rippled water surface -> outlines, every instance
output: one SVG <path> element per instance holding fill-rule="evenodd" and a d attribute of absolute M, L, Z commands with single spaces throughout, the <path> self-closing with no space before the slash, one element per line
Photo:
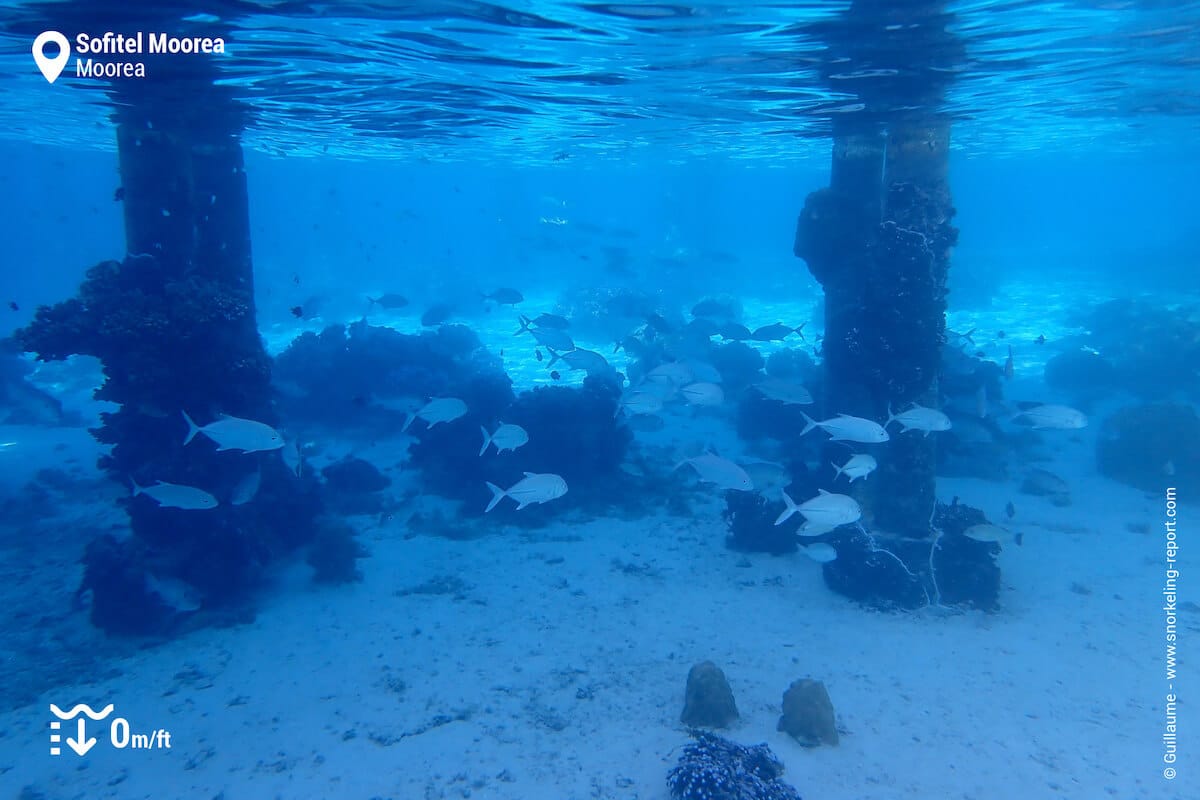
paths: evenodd
<path fill-rule="evenodd" d="M 464 159 L 502 155 L 535 163 L 586 154 L 629 161 L 660 159 L 665 147 L 676 160 L 718 154 L 785 162 L 824 150 L 831 119 L 933 105 L 954 116 L 956 147 L 986 153 L 1089 147 L 1110 151 L 1177 147 L 1197 134 L 1200 105 L 1200 2 L 978 0 L 950 3 L 944 15 L 925 15 L 920 23 L 861 26 L 844 2 L 692 4 L 528 2 L 500 5 L 463 0 L 393 3 L 283 2 L 213 2 L 204 15 L 163 3 L 115 4 L 5 3 L 0 9 L 0 135 L 112 146 L 102 123 L 110 102 L 104 82 L 67 75 L 50 88 L 33 67 L 29 43 L 46 28 L 97 33 L 114 28 L 224 37 L 228 52 L 215 58 L 221 81 L 254 111 L 249 144 L 278 153 L 331 153 L 376 158 Z M 944 99 L 928 96 L 930 87 L 947 87 Z"/>

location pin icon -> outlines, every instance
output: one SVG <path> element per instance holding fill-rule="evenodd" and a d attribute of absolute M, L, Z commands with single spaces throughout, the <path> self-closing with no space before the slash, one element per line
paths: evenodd
<path fill-rule="evenodd" d="M 62 33 L 50 30 L 42 33 L 35 39 L 32 50 L 36 65 L 49 83 L 53 84 L 62 72 L 70 58 L 70 49 L 68 40 Z M 59 51 L 57 55 L 52 58 L 47 58 L 43 52 L 45 46 L 48 42 L 53 42 L 58 45 Z"/>

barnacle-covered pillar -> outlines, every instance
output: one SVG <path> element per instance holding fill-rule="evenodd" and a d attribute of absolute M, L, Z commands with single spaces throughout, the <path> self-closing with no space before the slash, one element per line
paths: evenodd
<path fill-rule="evenodd" d="M 829 45 L 825 79 L 839 92 L 854 91 L 862 103 L 844 103 L 832 123 L 834 141 L 830 187 L 810 194 L 798 221 L 794 250 L 825 289 L 825 410 L 884 420 L 890 407 L 898 412 L 915 402 L 937 407 L 937 377 L 944 326 L 946 269 L 955 234 L 947 177 L 950 123 L 938 113 L 950 68 L 962 49 L 945 30 L 945 19 L 938 3 L 889 3 L 882 0 L 855 0 L 841 18 L 817 30 Z M 871 479 L 857 488 L 872 523 L 891 532 L 916 537 L 928 536 L 934 505 L 934 438 L 902 433 L 893 424 L 890 442 L 875 450 L 880 466 Z M 829 455 L 844 461 L 845 448 Z"/>
<path fill-rule="evenodd" d="M 126 500 L 133 536 L 125 540 L 101 539 L 88 548 L 84 586 L 93 593 L 92 620 L 108 631 L 162 633 L 197 610 L 242 613 L 268 559 L 310 538 L 318 505 L 312 480 L 301 480 L 283 464 L 279 452 L 220 452 L 202 435 L 186 446 L 184 410 L 203 426 L 222 413 L 277 425 L 270 393 L 270 361 L 256 328 L 246 179 L 240 142 L 244 112 L 229 91 L 213 85 L 218 72 L 209 58 L 176 56 L 148 58 L 146 79 L 116 81 L 113 90 L 128 257 L 92 267 L 75 298 L 40 310 L 30 326 L 17 334 L 25 347 L 47 360 L 88 353 L 101 359 L 106 379 L 96 397 L 119 404 L 92 433 L 113 448 L 100 464 L 117 482 L 147 486 L 161 481 L 203 489 L 220 502 L 211 509 L 174 509 L 141 495 Z M 247 501 L 245 488 L 258 480 L 258 488 Z"/>

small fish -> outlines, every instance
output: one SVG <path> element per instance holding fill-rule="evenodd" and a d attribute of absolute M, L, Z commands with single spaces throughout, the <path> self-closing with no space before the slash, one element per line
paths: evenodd
<path fill-rule="evenodd" d="M 123 186 L 119 186 L 114 190 L 113 197 L 113 202 L 118 202 L 122 201 L 125 197 L 125 190 Z"/>
<path fill-rule="evenodd" d="M 743 468 L 731 461 L 711 453 L 707 453 L 701 456 L 685 459 L 675 466 L 675 470 L 686 464 L 692 465 L 701 481 L 714 484 L 721 488 L 726 489 L 744 491 L 754 491 L 754 486 L 752 480 Z"/>
<path fill-rule="evenodd" d="M 408 413 L 401 431 L 406 431 L 413 421 L 418 418 L 426 422 L 430 429 L 438 424 L 452 421 L 461 417 L 467 413 L 468 408 L 465 402 L 460 399 L 452 397 L 432 399 L 418 410 Z"/>
<path fill-rule="evenodd" d="M 662 410 L 663 404 L 661 397 L 653 392 L 634 390 L 623 397 L 619 404 L 619 410 L 623 410 L 628 414 L 634 415 L 645 414 L 654 414 Z"/>
<path fill-rule="evenodd" d="M 885 428 L 872 420 L 841 414 L 836 417 L 820 422 L 814 420 L 802 411 L 806 424 L 800 435 L 804 435 L 818 426 L 831 435 L 831 441 L 850 441 L 862 443 L 880 443 L 889 441 L 890 437 Z"/>
<path fill-rule="evenodd" d="M 786 507 L 774 523 L 777 527 L 796 513 L 802 514 L 808 522 L 812 522 L 815 527 L 808 530 L 808 535 L 817 535 L 816 527 L 824 528 L 821 532 L 826 532 L 841 525 L 857 522 L 861 517 L 861 508 L 855 500 L 847 495 L 831 493 L 823 489 L 818 489 L 819 495 L 797 505 L 785 491 L 781 493 Z"/>
<path fill-rule="evenodd" d="M 521 426 L 514 424 L 506 424 L 501 422 L 494 433 L 489 434 L 485 428 L 481 426 L 481 431 L 483 435 L 483 443 L 478 455 L 483 456 L 489 446 L 495 444 L 498 454 L 506 450 L 513 451 L 527 443 L 529 439 L 527 432 Z"/>
<path fill-rule="evenodd" d="M 242 505 L 251 501 L 256 495 L 261 483 L 261 472 L 258 468 L 244 476 L 235 486 L 231 495 L 231 505 Z"/>
<path fill-rule="evenodd" d="M 854 454 L 840 467 L 835 464 L 831 464 L 835 469 L 835 479 L 845 474 L 851 482 L 859 478 L 865 478 L 878 467 L 877 460 L 869 454 Z"/>
<path fill-rule="evenodd" d="M 884 425 L 885 428 L 894 421 L 899 422 L 902 426 L 902 434 L 911 430 L 922 431 L 925 436 L 934 431 L 945 431 L 950 430 L 952 426 L 949 417 L 939 410 L 925 407 L 914 403 L 909 409 L 898 414 L 892 414 L 889 404 L 889 416 L 887 421 Z"/>
<path fill-rule="evenodd" d="M 1013 519 L 1015 515 L 1016 511 L 1014 503 L 1011 500 L 1006 503 L 1005 509 L 1005 513 L 1008 519 Z"/>
<path fill-rule="evenodd" d="M 540 349 L 535 349 L 535 355 L 536 361 L 541 362 L 543 361 L 543 357 L 542 353 Z"/>
<path fill-rule="evenodd" d="M 812 395 L 807 388 L 797 383 L 776 378 L 768 378 L 752 386 L 766 398 L 778 401 L 786 405 L 808 405 L 814 402 Z"/>
<path fill-rule="evenodd" d="M 301 306 L 293 306 L 290 310 L 291 314 L 297 318 L 303 318 L 304 314 L 303 307 Z"/>
<path fill-rule="evenodd" d="M 16 301 L 9 301 L 8 306 L 11 310 L 15 312 L 20 310 L 20 307 Z"/>
<path fill-rule="evenodd" d="M 1173 459 L 1169 459 L 1163 466 L 1162 471 L 1165 476 L 1172 477 L 1176 474 L 1176 468 Z"/>
<path fill-rule="evenodd" d="M 804 548 L 804 554 L 817 563 L 828 563 L 837 560 L 837 551 L 831 544 L 824 542 L 819 542 L 808 545 Z"/>
<path fill-rule="evenodd" d="M 986 543 L 996 543 L 1005 544 L 1011 542 L 1020 547 L 1023 540 L 1023 534 L 1010 532 L 1006 529 L 987 523 L 972 526 L 963 531 L 963 535 L 973 540 Z"/>
<path fill-rule="evenodd" d="M 152 485 L 143 487 L 133 481 L 133 497 L 145 495 L 156 501 L 162 507 L 189 510 L 203 510 L 217 507 L 219 503 L 213 495 L 199 488 L 159 481 Z"/>
<path fill-rule="evenodd" d="M 1072 430 L 1086 428 L 1089 420 L 1082 412 L 1070 407 L 1051 404 L 1038 404 L 1020 403 L 1022 410 L 1013 417 L 1012 421 L 1022 420 L 1034 429 Z"/>
<path fill-rule="evenodd" d="M 403 308 L 409 305 L 409 301 L 405 296 L 395 293 L 385 293 L 376 298 L 367 297 L 371 305 L 378 305 L 382 308 L 392 310 Z"/>
<path fill-rule="evenodd" d="M 283 439 L 275 429 L 261 422 L 220 414 L 218 420 L 202 427 L 197 425 L 186 412 L 181 411 L 189 430 L 182 444 L 186 445 L 198 434 L 203 434 L 218 445 L 218 451 L 239 450 L 247 453 L 278 449 L 284 446 Z"/>
<path fill-rule="evenodd" d="M 724 400 L 724 393 L 721 387 L 715 383 L 697 382 L 681 387 L 680 392 L 688 404 L 699 406 L 720 406 Z"/>
<path fill-rule="evenodd" d="M 1004 374 L 1005 378 L 1011 380 L 1015 375 L 1013 350 L 1011 344 L 1008 347 L 1008 355 L 1004 367 Z"/>
<path fill-rule="evenodd" d="M 694 382 L 694 376 L 692 370 L 686 363 L 677 361 L 663 363 L 653 368 L 645 375 L 644 382 L 669 387 L 673 390 Z"/>
<path fill-rule="evenodd" d="M 1043 335 L 1039 335 L 1035 341 L 1035 343 L 1039 345 L 1043 345 L 1046 341 L 1046 337 Z"/>
<path fill-rule="evenodd" d="M 518 511 L 531 504 L 541 504 L 561 497 L 567 493 L 569 487 L 561 476 L 551 473 L 540 474 L 525 472 L 525 477 L 506 490 L 486 481 L 486 486 L 492 493 L 492 498 L 485 510 L 489 512 L 505 497 L 509 497 L 518 503 Z"/>
<path fill-rule="evenodd" d="M 515 289 L 511 288 L 500 288 L 489 294 L 482 294 L 483 298 L 502 305 L 513 305 L 521 303 L 524 299 L 522 293 Z"/>
<path fill-rule="evenodd" d="M 561 374 L 556 370 L 550 371 L 550 376 L 553 380 L 557 381 L 561 378 Z"/>
<path fill-rule="evenodd" d="M 998 339 L 1005 339 L 1006 335 L 1005 331 L 1001 330 L 999 330 L 997 336 Z"/>
<path fill-rule="evenodd" d="M 439 303 L 429 307 L 422 315 L 421 320 L 422 326 L 429 327 L 437 325 L 450 318 L 453 314 L 454 310 L 450 305 L 443 303 Z"/>
<path fill-rule="evenodd" d="M 794 328 L 780 323 L 774 323 L 774 324 L 762 326 L 756 329 L 750 334 L 750 338 L 755 341 L 765 342 L 780 341 L 784 340 L 787 336 L 793 333 L 799 334 L 802 340 L 804 339 L 802 331 L 806 323 Z"/>

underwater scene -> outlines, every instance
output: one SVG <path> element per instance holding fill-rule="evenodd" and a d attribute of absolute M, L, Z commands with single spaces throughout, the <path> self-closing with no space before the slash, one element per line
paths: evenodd
<path fill-rule="evenodd" d="M 819 0 L 780 2 L 611 3 L 549 0 L 5 2 L 0 14 L 0 800 L 326 798 L 357 800 L 1180 800 L 1198 797 L 1200 566 L 1191 546 L 1200 502 L 1200 1 L 1178 0 Z"/>

